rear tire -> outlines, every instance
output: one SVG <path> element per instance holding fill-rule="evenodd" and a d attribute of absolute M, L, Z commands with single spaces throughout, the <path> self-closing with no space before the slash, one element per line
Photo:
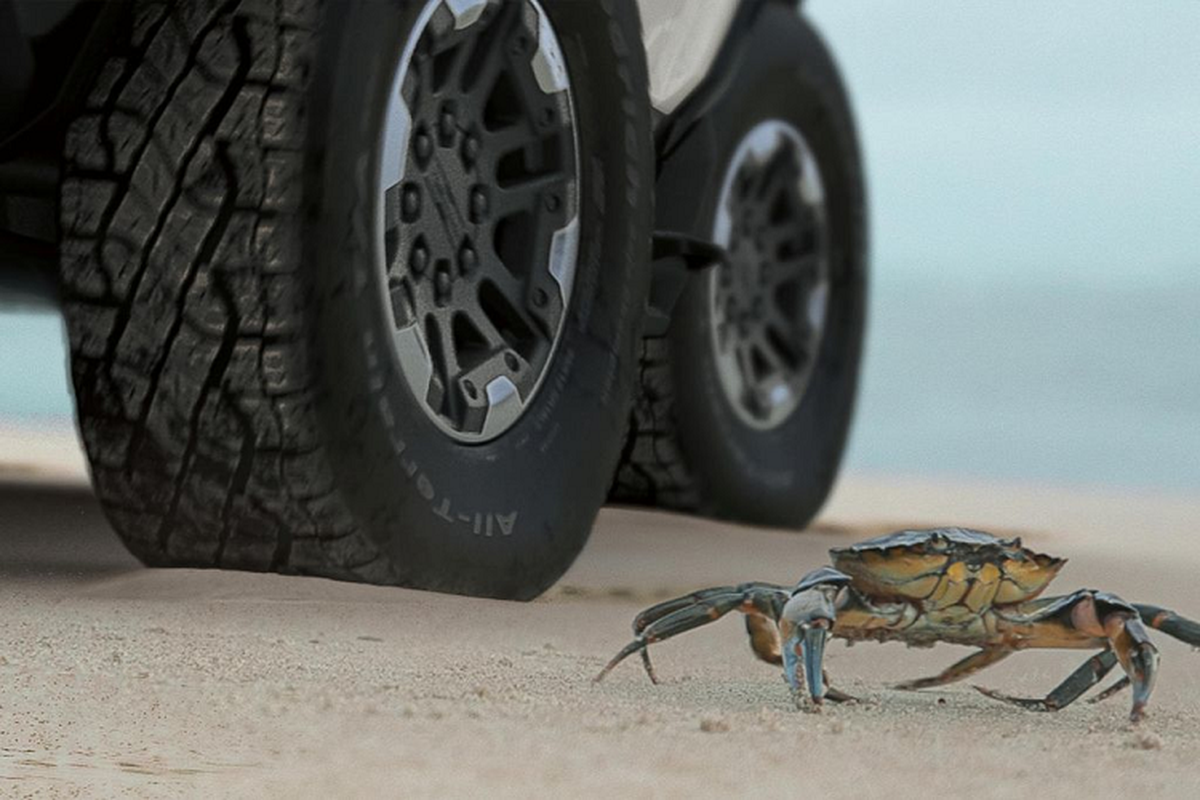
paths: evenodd
<path fill-rule="evenodd" d="M 146 564 L 278 571 L 512 598 L 533 598 L 563 573 L 586 540 L 618 452 L 646 289 L 652 188 L 638 181 L 653 168 L 644 58 L 633 2 L 566 4 L 548 14 L 575 90 L 579 199 L 578 267 L 553 353 L 521 416 L 489 442 L 460 442 L 435 425 L 405 379 L 390 344 L 397 331 L 379 258 L 382 236 L 374 215 L 389 83 L 423 4 L 254 2 L 160 4 L 133 2 L 125 41 L 99 74 L 85 110 L 69 129 L 62 199 L 62 274 L 77 412 L 98 496 L 123 542 Z"/>
<path fill-rule="evenodd" d="M 713 295 L 734 270 L 751 270 L 765 281 L 787 264 L 771 255 L 730 250 L 733 265 L 693 279 L 676 306 L 668 335 L 643 341 L 638 390 L 625 449 L 610 496 L 612 502 L 655 506 L 757 524 L 802 528 L 816 515 L 833 486 L 852 417 L 864 327 L 867 272 L 865 204 L 861 162 L 848 101 L 834 62 L 817 33 L 786 4 L 763 4 L 741 43 L 742 53 L 722 75 L 722 93 L 659 166 L 659 227 L 714 241 L 719 199 L 729 197 L 727 176 L 736 173 L 737 159 L 757 133 L 785 131 L 799 151 L 812 157 L 823 188 L 823 253 L 825 296 L 819 336 L 794 335 L 784 344 L 794 355 L 793 375 L 774 384 L 793 393 L 777 409 L 746 407 L 716 357 L 714 331 L 719 322 Z M 753 304 L 741 303 L 741 319 L 751 327 L 764 324 L 761 311 L 747 312 Z M 797 250 L 808 251 L 806 223 L 796 222 Z M 811 285 L 790 303 L 803 311 L 814 297 Z M 772 208 L 765 207 L 753 213 L 779 227 Z M 766 169 L 767 179 L 779 170 Z"/>

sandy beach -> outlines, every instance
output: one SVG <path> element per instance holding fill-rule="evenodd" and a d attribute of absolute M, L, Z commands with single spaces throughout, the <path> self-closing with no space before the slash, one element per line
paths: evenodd
<path fill-rule="evenodd" d="M 0 796 L 271 796 L 530 796 L 679 797 L 689 796 L 928 797 L 1200 796 L 1200 653 L 1161 636 L 1162 670 L 1149 718 L 1135 730 L 1126 725 L 1128 694 L 1098 705 L 1078 704 L 1058 714 L 1034 714 L 995 703 L 964 685 L 918 693 L 891 691 L 889 683 L 938 671 L 967 652 L 952 646 L 913 651 L 898 645 L 831 645 L 826 660 L 836 682 L 864 702 L 815 714 L 795 712 L 777 671 L 751 658 L 739 619 L 724 620 L 656 648 L 662 686 L 652 686 L 632 659 L 597 686 L 590 679 L 627 638 L 631 616 L 650 602 L 701 587 L 753 579 L 787 582 L 824 561 L 826 548 L 904 525 L 959 524 L 1024 535 L 1032 545 L 1071 558 L 1055 588 L 1092 586 L 1199 615 L 1200 502 L 1180 497 L 849 475 L 813 531 L 796 535 L 626 509 L 605 509 L 584 555 L 556 588 L 532 604 L 505 603 L 307 579 L 222 572 L 146 570 L 126 554 L 105 524 L 70 445 L 39 434 L 42 451 L 4 434 L 0 470 Z M 980 675 L 977 682 L 1013 693 L 1042 695 L 1083 660 L 1078 652 L 1023 653 Z"/>

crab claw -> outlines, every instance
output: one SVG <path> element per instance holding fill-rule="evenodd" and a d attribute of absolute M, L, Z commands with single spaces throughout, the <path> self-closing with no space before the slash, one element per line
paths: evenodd
<path fill-rule="evenodd" d="M 849 577 L 839 571 L 826 567 L 809 574 L 802 579 L 783 609 L 779 623 L 785 640 L 782 650 L 786 678 L 794 693 L 798 695 L 806 688 L 809 698 L 814 706 L 821 706 L 828 690 L 824 679 L 823 660 L 825 645 L 836 618 L 835 600 L 840 589 L 850 581 Z M 806 686 L 802 688 L 800 676 L 802 670 Z"/>
<path fill-rule="evenodd" d="M 1148 643 L 1140 643 L 1129 652 L 1127 669 L 1133 688 L 1133 701 L 1130 718 L 1134 724 L 1142 719 L 1156 680 L 1159 658 L 1156 648 Z"/>
<path fill-rule="evenodd" d="M 816 620 L 811 627 L 806 630 L 801 648 L 803 655 L 804 671 L 809 695 L 815 705 L 821 705 L 825 697 L 827 687 L 824 680 L 823 660 L 825 644 L 828 638 L 829 624 L 826 620 Z"/>
<path fill-rule="evenodd" d="M 824 680 L 823 659 L 825 643 L 829 634 L 830 620 L 823 618 L 817 618 L 802 626 L 795 626 L 783 647 L 783 655 L 786 678 L 799 703 L 804 697 L 803 692 L 807 687 L 807 697 L 813 705 L 818 707 L 823 704 L 827 688 Z M 806 686 L 801 687 L 801 672 Z"/>
<path fill-rule="evenodd" d="M 1104 623 L 1105 630 L 1108 634 L 1114 651 L 1132 686 L 1133 701 L 1130 716 L 1131 723 L 1137 723 L 1142 719 L 1157 678 L 1159 658 L 1158 651 L 1151 641 L 1143 624 L 1137 617 L 1115 612 L 1107 617 Z"/>

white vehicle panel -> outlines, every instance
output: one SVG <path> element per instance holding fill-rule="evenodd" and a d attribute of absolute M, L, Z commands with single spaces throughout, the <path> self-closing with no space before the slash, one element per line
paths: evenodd
<path fill-rule="evenodd" d="M 648 58 L 651 102 L 654 108 L 664 113 L 671 113 L 691 93 L 707 74 L 723 42 L 740 0 L 637 0 L 643 27 L 644 44 Z"/>

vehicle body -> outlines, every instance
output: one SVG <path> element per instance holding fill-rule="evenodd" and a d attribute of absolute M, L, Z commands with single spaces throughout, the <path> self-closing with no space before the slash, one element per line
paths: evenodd
<path fill-rule="evenodd" d="M 3 261 L 0 265 L 0 306 L 15 304 L 54 307 L 57 302 L 57 258 L 55 254 L 60 150 L 68 115 L 80 104 L 83 81 L 97 69 L 103 57 L 103 44 L 114 10 L 123 0 L 103 4 L 85 0 L 4 0 L 0 5 L 0 40 L 5 43 L 6 60 L 0 67 L 0 196 L 29 206 L 2 224 Z M 735 22 L 740 0 L 715 0 L 701 4 L 684 0 L 638 0 L 649 67 L 649 93 L 660 126 L 706 78 Z"/>
<path fill-rule="evenodd" d="M 866 247 L 863 181 L 852 117 L 835 65 L 794 1 L 619 0 L 605 5 L 543 0 L 426 0 L 328 5 L 303 0 L 163 3 L 2 0 L 0 30 L 7 59 L 0 69 L 0 290 L 12 300 L 58 304 L 66 317 L 77 411 L 98 494 L 122 540 L 146 563 L 281 571 L 505 597 L 536 596 L 571 563 L 603 499 L 775 525 L 802 528 L 829 494 L 851 418 L 865 313 Z"/>

